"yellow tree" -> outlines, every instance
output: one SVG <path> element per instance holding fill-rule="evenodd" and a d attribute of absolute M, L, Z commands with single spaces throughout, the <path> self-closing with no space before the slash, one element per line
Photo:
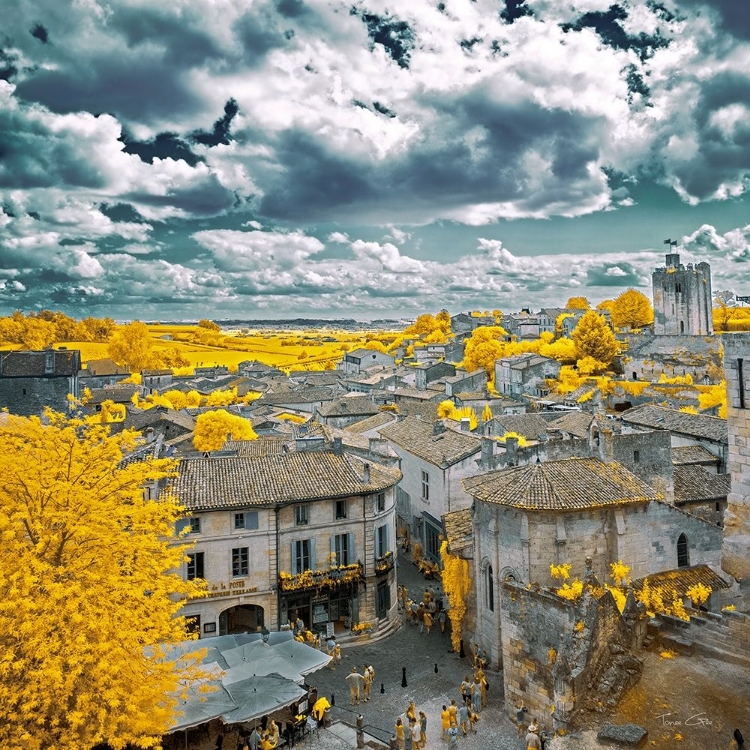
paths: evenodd
<path fill-rule="evenodd" d="M 108 346 L 108 354 L 115 362 L 128 368 L 131 372 L 158 366 L 160 360 L 153 347 L 153 341 L 149 334 L 148 327 L 140 321 L 135 321 L 130 324 L 119 328 L 113 335 Z"/>
<path fill-rule="evenodd" d="M 617 354 L 619 350 L 619 346 L 611 329 L 604 318 L 594 311 L 590 310 L 583 315 L 573 332 L 572 337 L 579 359 L 590 357 L 605 365 L 609 365 Z"/>
<path fill-rule="evenodd" d="M 250 422 L 242 417 L 228 413 L 225 409 L 205 412 L 196 418 L 193 442 L 196 449 L 200 451 L 213 451 L 220 450 L 227 439 L 240 440 L 253 440 L 257 438 Z"/>
<path fill-rule="evenodd" d="M 112 436 L 97 416 L 67 420 L 63 415 L 49 412 L 45 419 L 5 416 L 0 424 L 0 628 L 0 701 L 3 719 L 0 723 L 0 745 L 4 750 L 53 748 L 79 750 L 105 741 L 118 750 L 128 744 L 144 748 L 157 746 L 161 735 L 174 723 L 175 694 L 181 674 L 165 657 L 163 644 L 186 639 L 185 619 L 177 616 L 182 598 L 200 595 L 201 587 L 176 575 L 183 561 L 182 547 L 170 545 L 181 509 L 174 498 L 163 494 L 157 503 L 143 489 L 174 474 L 174 461 L 154 458 L 124 462 L 122 457 L 136 448 L 141 436 L 127 430 Z"/>
<path fill-rule="evenodd" d="M 619 328 L 623 327 L 640 328 L 653 322 L 654 313 L 649 299 L 642 293 L 634 289 L 630 288 L 618 296 L 610 309 L 613 324 Z"/>
<path fill-rule="evenodd" d="M 441 576 L 444 590 L 448 598 L 450 605 L 448 612 L 451 622 L 451 640 L 454 651 L 458 652 L 461 646 L 463 622 L 467 609 L 466 598 L 471 589 L 472 582 L 469 573 L 468 560 L 448 552 L 448 541 L 443 541 L 440 548 L 440 553 L 443 569 Z"/>
<path fill-rule="evenodd" d="M 575 296 L 568 299 L 565 306 L 566 309 L 583 310 L 590 310 L 590 304 L 587 298 L 582 296 Z"/>

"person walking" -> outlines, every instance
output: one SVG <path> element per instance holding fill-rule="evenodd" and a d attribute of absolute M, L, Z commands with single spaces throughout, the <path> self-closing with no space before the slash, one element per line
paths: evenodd
<path fill-rule="evenodd" d="M 395 731 L 396 735 L 397 743 L 399 750 L 405 750 L 405 733 L 403 724 L 400 717 L 396 719 L 395 727 Z"/>
<path fill-rule="evenodd" d="M 259 733 L 257 727 L 254 726 L 252 731 L 248 739 L 249 745 L 250 750 L 258 750 L 261 738 Z"/>
<path fill-rule="evenodd" d="M 481 713 L 482 701 L 482 685 L 480 679 L 475 675 L 473 686 L 471 707 L 474 712 L 478 714 Z"/>
<path fill-rule="evenodd" d="M 423 711 L 419 711 L 420 737 L 420 744 L 421 748 L 425 748 L 426 744 L 426 740 L 427 718 Z"/>
<path fill-rule="evenodd" d="M 446 610 L 440 609 L 437 615 L 437 619 L 439 627 L 440 627 L 441 635 L 445 635 L 445 630 L 447 618 Z"/>
<path fill-rule="evenodd" d="M 473 683 L 469 679 L 468 675 L 465 675 L 464 679 L 461 683 L 460 690 L 464 703 L 467 704 L 471 702 L 471 698 L 473 689 Z"/>
<path fill-rule="evenodd" d="M 458 709 L 458 722 L 463 736 L 467 735 L 468 724 L 469 718 L 469 711 L 467 703 L 463 703 Z"/>
<path fill-rule="evenodd" d="M 469 728 L 472 733 L 477 733 L 475 726 L 478 721 L 479 721 L 480 715 L 472 710 L 472 708 L 469 708 L 469 717 L 468 715 L 469 723 Z"/>
<path fill-rule="evenodd" d="M 412 750 L 419 750 L 421 746 L 420 740 L 421 738 L 421 727 L 419 722 L 412 720 L 410 723 L 410 730 L 412 746 Z"/>
<path fill-rule="evenodd" d="M 539 737 L 535 732 L 529 731 L 526 735 L 525 740 L 526 750 L 541 750 L 541 743 Z"/>
<path fill-rule="evenodd" d="M 423 603 L 419 603 L 417 610 L 417 620 L 419 624 L 420 633 L 423 633 L 424 627 L 424 620 L 425 608 Z"/>
<path fill-rule="evenodd" d="M 517 737 L 522 737 L 526 731 L 527 727 L 526 722 L 526 714 L 527 710 L 521 701 L 517 707 L 516 713 L 517 727 Z"/>
<path fill-rule="evenodd" d="M 451 702 L 448 708 L 450 714 L 450 718 L 451 724 L 456 724 L 457 726 L 458 720 L 458 707 L 456 703 L 455 699 L 451 699 Z"/>
<path fill-rule="evenodd" d="M 353 666 L 350 674 L 346 676 L 346 680 L 349 685 L 350 691 L 350 705 L 359 705 L 361 695 L 364 685 L 364 677 L 357 672 L 357 667 Z"/>
<path fill-rule="evenodd" d="M 478 681 L 480 685 L 481 702 L 481 706 L 484 707 L 487 705 L 487 687 L 488 685 L 484 670 L 485 669 L 481 668 L 475 673 L 475 683 Z"/>
<path fill-rule="evenodd" d="M 451 715 L 446 705 L 443 705 L 441 715 L 441 741 L 447 740 L 447 732 L 451 725 Z"/>
<path fill-rule="evenodd" d="M 430 634 L 433 623 L 433 617 L 429 610 L 424 612 L 423 618 L 424 626 L 426 630 L 427 635 Z"/>
<path fill-rule="evenodd" d="M 413 620 L 413 606 L 414 602 L 409 598 L 407 598 L 405 606 L 405 617 L 407 624 L 411 624 Z"/>
<path fill-rule="evenodd" d="M 449 748 L 454 749 L 458 746 L 457 740 L 459 733 L 458 728 L 455 723 L 452 723 L 447 733 L 449 744 Z"/>

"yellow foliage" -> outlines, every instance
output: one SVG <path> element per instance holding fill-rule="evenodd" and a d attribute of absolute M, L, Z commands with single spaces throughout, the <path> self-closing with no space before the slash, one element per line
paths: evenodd
<path fill-rule="evenodd" d="M 551 343 L 543 343 L 539 349 L 539 353 L 543 356 L 553 358 L 561 362 L 572 362 L 576 360 L 576 348 L 572 339 L 566 337 L 562 337 Z"/>
<path fill-rule="evenodd" d="M 613 325 L 618 328 L 627 327 L 634 329 L 641 328 L 653 322 L 653 310 L 649 299 L 642 293 L 631 288 L 619 295 L 615 300 L 610 309 Z"/>
<path fill-rule="evenodd" d="M 438 405 L 437 410 L 437 414 L 440 419 L 448 418 L 455 409 L 455 404 L 450 400 L 444 400 Z"/>
<path fill-rule="evenodd" d="M 49 411 L 44 419 L 7 416 L 0 427 L 0 538 L 0 579 L 3 585 L 0 600 L 0 690 L 3 718 L 0 724 L 0 748 L 79 750 L 105 741 L 120 749 L 128 742 L 137 747 L 154 747 L 174 721 L 175 695 L 182 670 L 164 659 L 163 644 L 186 639 L 184 618 L 176 617 L 184 598 L 201 596 L 202 585 L 183 581 L 177 573 L 183 562 L 183 546 L 171 546 L 180 509 L 175 499 L 163 493 L 158 503 L 145 497 L 144 486 L 174 475 L 175 463 L 168 459 L 122 462 L 124 455 L 136 449 L 141 437 L 129 429 L 112 436 L 96 416 L 70 419 Z"/>
<path fill-rule="evenodd" d="M 643 393 L 650 385 L 649 381 L 618 381 L 616 385 L 626 393 L 637 397 L 642 395 Z"/>
<path fill-rule="evenodd" d="M 527 447 L 527 439 L 523 436 L 515 432 L 505 432 L 504 434 L 496 439 L 499 442 L 505 443 L 508 438 L 514 438 L 518 440 L 519 447 Z"/>
<path fill-rule="evenodd" d="M 727 415 L 727 396 L 726 383 L 723 379 L 719 384 L 709 386 L 702 388 L 699 394 L 699 406 L 701 410 L 706 410 L 718 406 L 718 416 L 722 418 L 726 419 Z"/>
<path fill-rule="evenodd" d="M 616 587 L 605 584 L 604 587 L 611 593 L 616 604 L 619 612 L 622 613 L 624 609 L 626 602 L 626 596 L 624 592 L 620 589 Z"/>
<path fill-rule="evenodd" d="M 257 436 L 248 420 L 221 409 L 220 410 L 205 412 L 199 415 L 196 419 L 193 442 L 196 449 L 200 451 L 216 451 L 222 448 L 227 439 L 240 440 L 255 440 Z"/>
<path fill-rule="evenodd" d="M 440 550 L 440 554 L 443 567 L 442 578 L 443 588 L 448 598 L 450 605 L 448 612 L 452 624 L 451 639 L 454 651 L 459 651 L 462 634 L 463 620 L 467 611 L 466 598 L 471 589 L 472 582 L 469 573 L 468 561 L 458 556 L 448 553 L 448 542 L 443 540 Z"/>
<path fill-rule="evenodd" d="M 492 411 L 489 405 L 485 405 L 485 406 L 482 412 L 482 421 L 485 422 L 490 421 L 493 417 Z"/>
<path fill-rule="evenodd" d="M 577 601 L 583 593 L 583 582 L 579 579 L 574 579 L 571 584 L 565 583 L 557 589 L 557 593 L 560 597 L 570 601 Z"/>
<path fill-rule="evenodd" d="M 660 652 L 660 657 L 666 659 L 670 659 L 674 658 L 678 655 L 675 651 L 671 650 L 664 650 Z"/>
<path fill-rule="evenodd" d="M 126 416 L 126 409 L 124 405 L 120 404 L 116 404 L 111 400 L 106 400 L 101 403 L 101 408 L 99 415 L 100 422 L 104 424 L 124 421 Z"/>
<path fill-rule="evenodd" d="M 586 382 L 586 378 L 579 375 L 577 371 L 572 367 L 565 365 L 561 367 L 558 375 L 556 391 L 561 394 L 571 393 Z"/>
<path fill-rule="evenodd" d="M 583 310 L 590 310 L 590 304 L 587 298 L 582 296 L 576 296 L 569 298 L 565 306 L 566 309 Z"/>
<path fill-rule="evenodd" d="M 629 583 L 629 575 L 631 568 L 620 560 L 614 563 L 610 563 L 610 574 L 615 583 L 615 585 L 623 587 Z"/>
<path fill-rule="evenodd" d="M 693 604 L 699 606 L 704 604 L 708 599 L 712 592 L 712 588 L 700 582 L 688 588 L 686 592 Z"/>
<path fill-rule="evenodd" d="M 693 414 L 697 414 L 699 413 L 697 409 L 695 407 L 691 406 L 683 406 L 679 408 L 679 411 L 683 413 Z"/>
<path fill-rule="evenodd" d="M 722 607 L 722 611 L 736 611 L 736 605 L 730 604 L 732 605 L 729 605 Z"/>
<path fill-rule="evenodd" d="M 570 576 L 572 565 L 570 564 L 564 564 L 558 565 L 550 564 L 550 573 L 553 578 L 557 580 L 567 580 Z"/>
<path fill-rule="evenodd" d="M 577 360 L 576 365 L 577 371 L 583 375 L 590 375 L 602 372 L 607 369 L 608 364 L 597 360 L 590 356 Z"/>
<path fill-rule="evenodd" d="M 575 344 L 579 359 L 589 357 L 608 366 L 612 361 L 619 351 L 619 345 L 615 338 L 614 334 L 604 318 L 593 310 L 589 310 L 581 318 L 572 334 L 572 338 Z"/>
<path fill-rule="evenodd" d="M 478 426 L 478 421 L 476 413 L 471 407 L 465 407 L 457 408 L 453 402 L 449 400 L 444 400 L 437 406 L 437 416 L 442 419 L 447 418 L 458 421 L 467 417 L 470 421 L 470 429 L 473 430 Z"/>
<path fill-rule="evenodd" d="M 277 415 L 277 419 L 292 422 L 298 424 L 304 424 L 307 420 L 306 418 L 300 415 L 288 413 L 284 412 Z"/>
<path fill-rule="evenodd" d="M 237 399 L 237 391 L 236 387 L 231 389 L 218 389 L 208 394 L 205 400 L 205 406 L 213 407 L 214 406 L 224 406 L 236 403 Z"/>

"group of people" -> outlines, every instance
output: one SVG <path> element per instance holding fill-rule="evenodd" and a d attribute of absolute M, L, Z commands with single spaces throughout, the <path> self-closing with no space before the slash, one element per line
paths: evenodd
<path fill-rule="evenodd" d="M 364 664 L 362 673 L 360 674 L 356 666 L 352 666 L 351 671 L 345 678 L 350 687 L 350 705 L 359 705 L 361 701 L 369 701 L 371 696 L 371 689 L 375 675 L 375 671 L 372 665 Z"/>
<path fill-rule="evenodd" d="M 526 717 L 527 709 L 522 703 L 517 706 L 517 737 L 525 736 L 524 740 L 525 742 L 526 750 L 544 750 L 548 735 L 545 729 L 540 727 L 536 719 L 532 717 L 530 722 L 526 725 Z"/>
<path fill-rule="evenodd" d="M 242 750 L 272 750 L 277 747 L 279 740 L 279 728 L 275 721 L 272 719 L 260 725 L 260 727 L 254 726 L 251 732 L 245 736 L 241 737 L 239 747 Z M 217 739 L 217 748 L 223 747 Z"/>
<path fill-rule="evenodd" d="M 411 599 L 405 586 L 399 586 L 398 596 L 399 602 L 407 623 L 418 625 L 421 633 L 426 631 L 428 635 L 436 621 L 439 626 L 442 635 L 446 632 L 447 613 L 443 605 L 443 600 L 435 596 L 432 590 L 425 589 L 421 602 Z"/>
<path fill-rule="evenodd" d="M 395 725 L 395 734 L 399 750 L 404 750 L 407 735 L 411 742 L 412 750 L 418 750 L 425 747 L 426 742 L 427 718 L 423 711 L 417 712 L 414 700 L 411 700 L 407 709 L 403 715 L 397 718 Z"/>

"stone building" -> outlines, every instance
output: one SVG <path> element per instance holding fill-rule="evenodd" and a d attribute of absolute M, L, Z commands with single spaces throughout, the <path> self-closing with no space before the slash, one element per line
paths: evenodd
<path fill-rule="evenodd" d="M 729 434 L 728 441 L 728 469 L 732 478 L 724 524 L 724 535 L 722 551 L 722 568 L 739 580 L 745 597 L 745 605 L 750 601 L 750 333 L 738 333 L 722 335 L 727 388 L 727 418 Z"/>
<path fill-rule="evenodd" d="M 190 516 L 185 522 L 190 532 L 178 542 L 184 545 L 187 559 L 182 573 L 187 578 L 204 578 L 208 585 L 208 597 L 187 602 L 182 613 L 192 619 L 202 634 L 227 634 L 257 630 L 262 626 L 277 630 L 299 616 L 311 630 L 326 632 L 329 627 L 336 631 L 360 622 L 370 622 L 375 630 L 387 628 L 398 618 L 394 561 L 395 537 L 395 486 L 402 475 L 397 468 L 368 461 L 342 450 L 340 442 L 332 450 L 287 452 L 278 440 L 251 455 L 224 455 L 182 459 L 174 488 Z M 262 441 L 253 441 L 253 448 L 263 448 Z"/>
<path fill-rule="evenodd" d="M 79 373 L 81 367 L 80 350 L 59 350 L 49 349 L 41 351 L 0 351 L 0 409 L 6 408 L 12 413 L 24 416 L 40 415 L 47 406 L 61 412 L 66 412 L 69 406 L 68 395 L 80 398 Z"/>
<path fill-rule="evenodd" d="M 545 382 L 546 379 L 558 377 L 561 365 L 557 360 L 534 353 L 526 353 L 520 355 L 498 359 L 495 363 L 495 389 L 502 395 L 511 397 L 523 395 L 538 396 L 543 396 L 550 392 Z"/>
<path fill-rule="evenodd" d="M 337 369 L 343 370 L 346 374 L 359 374 L 372 367 L 393 367 L 395 360 L 392 355 L 372 349 L 359 348 L 346 353 L 342 361 L 337 365 Z"/>
<path fill-rule="evenodd" d="M 680 510 L 666 501 L 663 495 L 618 462 L 591 457 L 527 464 L 464 479 L 464 488 L 474 499 L 474 562 L 477 600 L 491 603 L 477 608 L 477 638 L 490 654 L 492 663 L 499 663 L 502 651 L 502 637 L 500 617 L 496 606 L 498 588 L 506 579 L 523 584 L 555 585 L 550 573 L 550 564 L 571 563 L 574 575 L 582 575 L 585 559 L 590 558 L 593 572 L 602 581 L 607 580 L 610 563 L 621 560 L 631 567 L 632 578 L 639 578 L 656 572 L 702 564 L 718 565 L 721 546 L 721 528 Z"/>
<path fill-rule="evenodd" d="M 709 263 L 703 262 L 685 266 L 680 263 L 680 256 L 675 253 L 666 254 L 666 263 L 665 267 L 655 269 L 652 274 L 654 318 L 654 334 L 659 335 L 709 335 L 713 333 L 711 276 Z"/>

